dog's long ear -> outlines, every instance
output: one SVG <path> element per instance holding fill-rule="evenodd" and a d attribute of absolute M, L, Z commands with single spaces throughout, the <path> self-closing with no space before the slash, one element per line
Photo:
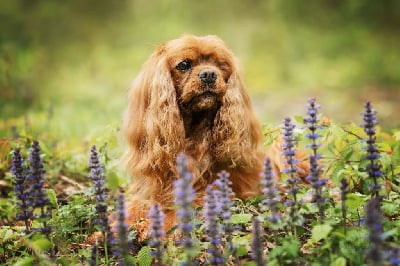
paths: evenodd
<path fill-rule="evenodd" d="M 239 166 L 252 166 L 257 165 L 262 157 L 261 151 L 263 138 L 260 124 L 256 118 L 254 111 L 251 104 L 250 98 L 243 84 L 236 64 L 234 69 L 228 82 L 228 88 L 221 108 L 217 115 L 215 123 L 216 129 L 214 132 L 214 139 L 220 145 L 216 145 L 216 155 L 221 160 L 229 160 L 234 165 Z"/>
<path fill-rule="evenodd" d="M 144 65 L 138 76 L 134 81 L 130 89 L 128 99 L 128 107 L 125 114 L 123 125 L 123 130 L 129 147 L 124 157 L 128 168 L 133 176 L 139 175 L 155 176 L 155 173 L 161 173 L 165 170 L 174 168 L 167 162 L 174 162 L 177 155 L 182 148 L 184 137 L 184 131 L 183 124 L 176 99 L 176 92 L 174 87 L 165 53 L 165 46 L 161 45 L 150 57 Z"/>

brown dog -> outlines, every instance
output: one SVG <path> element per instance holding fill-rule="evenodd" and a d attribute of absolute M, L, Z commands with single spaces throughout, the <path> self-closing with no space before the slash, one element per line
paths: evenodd
<path fill-rule="evenodd" d="M 166 228 L 175 224 L 175 213 L 170 209 L 174 204 L 173 183 L 178 177 L 176 165 L 176 159 L 179 152 L 184 152 L 189 158 L 189 169 L 194 175 L 193 186 L 198 195 L 197 204 L 201 204 L 201 199 L 207 185 L 214 181 L 218 172 L 225 170 L 229 172 L 233 190 L 238 198 L 245 198 L 259 193 L 260 174 L 265 154 L 262 150 L 263 136 L 259 122 L 256 118 L 247 92 L 240 78 L 239 67 L 232 53 L 219 38 L 212 36 L 199 37 L 187 35 L 160 45 L 147 61 L 130 89 L 127 109 L 124 120 L 123 129 L 128 145 L 124 160 L 133 178 L 129 186 L 128 223 L 140 231 L 144 229 L 141 237 L 145 237 L 147 230 L 147 222 L 142 223 L 138 222 L 146 219 L 151 205 L 158 202 L 166 213 Z M 280 150 L 272 159 L 276 163 L 275 168 L 280 168 Z"/>

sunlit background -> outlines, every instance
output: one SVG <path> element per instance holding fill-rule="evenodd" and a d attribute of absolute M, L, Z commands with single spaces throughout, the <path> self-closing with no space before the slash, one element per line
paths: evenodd
<path fill-rule="evenodd" d="M 273 0 L 222 0 L 188 1 L 168 0 L 154 1 L 144 0 L 92 1 L 14 0 L 0 2 L 0 136 L 7 137 L 18 131 L 26 131 L 30 134 L 42 134 L 45 130 L 57 138 L 83 139 L 94 131 L 101 131 L 109 125 L 119 125 L 126 102 L 126 91 L 145 60 L 159 43 L 190 33 L 198 35 L 215 34 L 222 38 L 233 51 L 241 63 L 243 77 L 261 121 L 267 124 L 278 125 L 285 116 L 304 115 L 307 98 L 314 97 L 323 106 L 322 113 L 335 121 L 359 123 L 364 101 L 369 100 L 373 102 L 382 126 L 389 129 L 400 125 L 400 13 L 400 1 L 354 0 L 350 1 L 330 0 L 287 1 Z"/>

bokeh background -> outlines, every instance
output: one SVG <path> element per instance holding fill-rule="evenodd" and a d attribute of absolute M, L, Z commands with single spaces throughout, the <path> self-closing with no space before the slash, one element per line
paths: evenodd
<path fill-rule="evenodd" d="M 314 97 L 323 106 L 322 113 L 336 121 L 361 123 L 359 115 L 366 100 L 372 101 L 379 113 L 378 118 L 383 126 L 389 129 L 400 126 L 400 1 L 394 0 L 306 0 L 246 0 L 195 1 L 163 0 L 158 1 L 140 0 L 97 1 L 79 0 L 60 1 L 48 0 L 2 0 L 0 6 L 0 136 L 7 137 L 22 129 L 34 135 L 47 130 L 58 139 L 80 139 L 111 124 L 119 124 L 126 104 L 126 90 L 147 57 L 159 43 L 189 33 L 200 35 L 213 34 L 220 36 L 234 52 L 241 63 L 244 80 L 250 92 L 257 112 L 264 123 L 277 125 L 285 116 L 304 115 L 307 98 Z"/>

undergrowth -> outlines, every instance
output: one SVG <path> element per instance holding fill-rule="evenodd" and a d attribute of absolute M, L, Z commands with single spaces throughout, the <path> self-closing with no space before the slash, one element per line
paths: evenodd
<path fill-rule="evenodd" d="M 208 188 L 204 208 L 194 209 L 192 203 L 194 195 L 190 182 L 191 174 L 187 172 L 185 155 L 181 154 L 178 159 L 181 178 L 175 185 L 179 222 L 175 232 L 163 232 L 163 214 L 156 204 L 149 215 L 152 219 L 150 240 L 137 241 L 135 231 L 125 225 L 124 192 L 116 188 L 127 187 L 126 174 L 118 168 L 118 151 L 115 128 L 93 141 L 98 147 L 93 146 L 89 155 L 89 145 L 75 154 L 62 151 L 55 141 L 44 137 L 38 142 L 26 132 L 14 130 L 14 137 L 1 139 L 0 160 L 1 191 L 0 204 L 0 264 L 5 265 L 254 265 L 400 265 L 400 130 L 386 133 L 377 124 L 377 113 L 368 102 L 358 123 L 339 125 L 322 115 L 316 101 L 311 98 L 305 116 L 284 119 L 283 127 L 265 127 L 265 146 L 269 145 L 281 135 L 284 141 L 282 158 L 286 166 L 279 181 L 271 170 L 270 161 L 266 159 L 260 187 L 264 193 L 245 201 L 235 198 L 230 189 L 229 172 L 222 172 L 213 185 Z M 297 174 L 295 155 L 300 150 L 307 152 L 311 175 L 302 180 Z M 97 240 L 94 245 L 89 244 L 88 236 L 101 231 L 104 241 Z M 115 214 L 119 221 L 111 228 L 107 216 Z"/>

